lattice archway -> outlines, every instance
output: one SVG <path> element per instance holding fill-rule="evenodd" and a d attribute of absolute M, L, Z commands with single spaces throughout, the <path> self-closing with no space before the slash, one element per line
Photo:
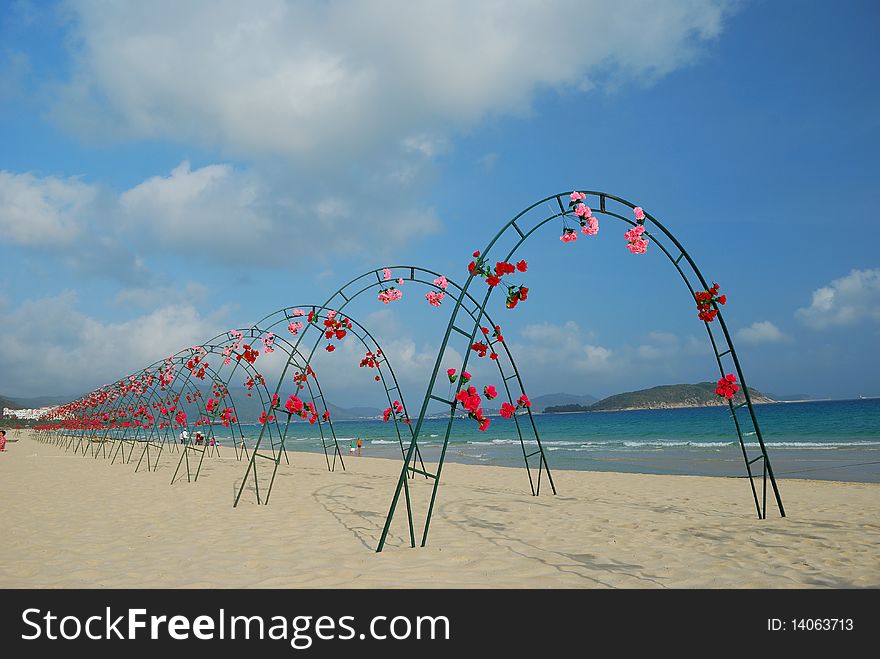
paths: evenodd
<path fill-rule="evenodd" d="M 521 245 L 540 228 L 556 220 L 577 222 L 575 195 L 581 195 L 580 203 L 593 208 L 592 213 L 619 220 L 633 228 L 642 226 L 645 237 L 659 248 L 676 269 L 693 299 L 697 291 L 709 290 L 709 285 L 692 258 L 678 240 L 655 218 L 631 202 L 607 193 L 595 191 L 570 191 L 553 195 L 534 203 L 508 221 L 481 252 L 479 258 L 484 263 L 495 261 L 511 262 Z M 710 322 L 704 322 L 722 378 L 728 371 L 723 360 L 729 357 L 743 392 L 745 402 L 735 405 L 728 401 L 744 460 L 758 517 L 764 520 L 767 510 L 767 482 L 771 485 L 780 516 L 786 515 L 742 369 L 720 309 L 713 301 L 712 306 L 717 313 L 719 332 L 713 332 Z M 463 309 L 462 296 L 457 300 L 443 339 L 413 433 L 413 440 L 399 477 L 377 550 L 383 549 L 408 471 L 412 453 L 416 446 L 430 401 L 437 398 L 436 392 L 443 355 L 453 333 L 467 337 L 471 344 L 477 336 L 481 318 L 495 289 L 491 285 L 482 297 L 479 316 L 476 320 Z M 434 479 L 434 486 L 423 527 L 421 546 L 426 544 L 445 455 L 445 445 Z M 759 455 L 750 456 L 743 437 L 745 423 L 751 425 L 759 446 Z M 762 464 L 762 496 L 759 500 L 752 466 L 760 460 Z M 503 253 L 500 248 L 493 250 L 502 238 L 512 239 L 513 246 Z M 473 269 L 462 290 L 468 293 L 478 272 Z M 449 427 L 454 420 L 457 400 L 450 402 Z M 471 353 L 465 350 L 461 371 L 467 368 Z M 748 418 L 737 417 L 737 410 L 748 409 Z M 407 515 L 412 518 L 411 505 L 407 496 Z M 544 211 L 549 203 L 551 207 L 549 215 Z M 564 233 L 574 231 L 564 228 Z"/>

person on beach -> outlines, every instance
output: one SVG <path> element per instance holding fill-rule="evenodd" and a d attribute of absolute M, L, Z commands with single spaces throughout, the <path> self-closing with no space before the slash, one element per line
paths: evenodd
<path fill-rule="evenodd" d="M 353 455 L 355 454 L 355 450 L 356 444 L 355 439 L 352 439 L 350 443 L 350 454 Z"/>
<path fill-rule="evenodd" d="M 212 447 L 216 445 L 216 442 L 215 437 L 212 436 L 210 439 L 209 444 Z"/>
<path fill-rule="evenodd" d="M 182 444 L 186 444 L 188 440 L 188 432 L 184 427 L 184 429 L 180 434 L 180 443 Z"/>
<path fill-rule="evenodd" d="M 358 436 L 356 446 L 357 444 L 357 455 L 359 456 L 361 455 L 362 441 L 360 437 L 359 438 Z"/>
<path fill-rule="evenodd" d="M 7 442 L 6 435 L 6 431 L 4 430 L 0 430 L 0 452 L 5 452 L 6 448 L 5 447 Z"/>
<path fill-rule="evenodd" d="M 203 443 L 203 436 L 201 432 L 196 432 L 195 435 L 195 445 L 199 445 Z"/>

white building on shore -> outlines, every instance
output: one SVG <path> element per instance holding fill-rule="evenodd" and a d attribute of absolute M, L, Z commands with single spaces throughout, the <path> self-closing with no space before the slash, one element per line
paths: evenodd
<path fill-rule="evenodd" d="M 56 409 L 56 406 L 49 406 L 45 407 L 32 409 L 19 409 L 3 408 L 3 419 L 35 420 L 51 412 Z"/>

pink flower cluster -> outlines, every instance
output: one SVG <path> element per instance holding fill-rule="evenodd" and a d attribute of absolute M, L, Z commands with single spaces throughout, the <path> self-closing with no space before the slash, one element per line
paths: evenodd
<path fill-rule="evenodd" d="M 648 240 L 642 237 L 645 231 L 645 226 L 637 225 L 624 234 L 624 238 L 628 241 L 627 248 L 632 254 L 645 254 L 648 244 Z"/>
<path fill-rule="evenodd" d="M 560 240 L 565 243 L 573 242 L 577 240 L 577 235 L 574 229 L 568 227 L 564 227 L 563 232 L 564 233 L 560 236 Z"/>
<path fill-rule="evenodd" d="M 439 292 L 428 292 L 425 297 L 428 302 L 431 306 L 438 307 L 440 306 L 446 294 L 443 292 L 437 291 Z"/>
<path fill-rule="evenodd" d="M 385 304 L 394 301 L 402 299 L 402 292 L 396 288 L 392 287 L 385 289 L 381 289 L 378 295 L 377 299 Z"/>
<path fill-rule="evenodd" d="M 274 332 L 269 332 L 263 337 L 261 337 L 261 341 L 263 345 L 264 349 L 264 354 L 269 354 L 274 352 L 273 344 L 275 336 Z"/>
<path fill-rule="evenodd" d="M 433 281 L 434 285 L 435 285 L 444 290 L 446 290 L 448 286 L 448 281 L 445 276 L 441 275 Z"/>
<path fill-rule="evenodd" d="M 288 325 L 288 329 L 292 335 L 297 335 L 299 331 L 303 328 L 303 323 L 299 322 L 292 322 Z"/>

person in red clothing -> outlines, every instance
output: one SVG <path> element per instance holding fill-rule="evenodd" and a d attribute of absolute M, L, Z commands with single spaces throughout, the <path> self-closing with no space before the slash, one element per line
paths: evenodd
<path fill-rule="evenodd" d="M 4 430 L 0 430 L 0 451 L 6 451 L 5 447 L 7 442 L 6 435 L 6 431 Z"/>

